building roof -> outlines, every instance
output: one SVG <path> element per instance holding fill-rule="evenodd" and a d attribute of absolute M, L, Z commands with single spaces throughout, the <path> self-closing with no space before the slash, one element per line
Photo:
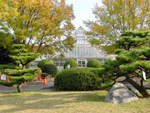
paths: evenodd
<path fill-rule="evenodd" d="M 76 42 L 75 46 L 72 51 L 70 51 L 66 53 L 65 54 L 65 58 L 106 58 L 106 52 L 101 50 L 99 50 L 95 47 L 92 47 L 90 43 L 87 41 L 87 37 L 84 32 L 86 31 L 80 26 L 73 34 L 73 37 L 77 40 L 77 44 Z"/>
<path fill-rule="evenodd" d="M 82 58 L 87 59 L 85 58 L 92 59 L 102 59 L 109 58 L 113 57 L 111 55 L 107 55 L 106 52 L 93 46 L 92 48 L 91 44 L 87 41 L 87 36 L 85 34 L 85 30 L 80 26 L 72 35 L 77 41 L 74 48 L 72 49 L 74 50 L 64 53 L 66 59 L 84 59 Z M 43 55 L 44 56 L 40 56 L 42 57 L 35 60 L 37 61 L 40 61 L 41 59 L 45 59 L 47 58 Z"/>

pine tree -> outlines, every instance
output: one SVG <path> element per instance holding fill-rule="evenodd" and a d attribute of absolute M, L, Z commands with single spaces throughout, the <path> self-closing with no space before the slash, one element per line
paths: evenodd
<path fill-rule="evenodd" d="M 23 83 L 34 79 L 36 76 L 35 72 L 39 70 L 40 70 L 40 68 L 30 69 L 25 69 L 25 66 L 28 65 L 39 56 L 39 54 L 33 55 L 33 53 L 27 53 L 27 49 L 25 49 L 25 45 L 23 44 L 13 44 L 12 46 L 12 50 L 10 51 L 10 55 L 9 55 L 14 61 L 14 63 L 4 65 L 0 65 L 1 73 L 6 75 L 11 78 L 10 79 L 11 81 L 9 82 L 0 80 L 0 84 L 12 86 L 17 84 L 17 86 L 18 92 L 22 92 L 22 89 L 21 88 Z"/>
<path fill-rule="evenodd" d="M 118 77 L 122 77 L 122 76 L 126 77 L 126 80 L 141 93 L 143 97 L 149 97 L 149 95 L 146 89 L 143 85 L 144 80 L 150 78 L 150 48 L 148 45 L 148 44 L 150 37 L 150 32 L 142 31 L 128 31 L 121 35 L 121 36 L 120 40 L 117 40 L 115 44 L 119 49 L 115 52 L 119 55 L 115 58 L 118 60 L 113 61 L 107 60 L 104 65 L 105 69 L 101 70 L 101 74 L 105 77 L 110 78 L 110 79 L 115 81 Z M 135 77 L 140 79 L 140 83 L 134 79 Z M 146 79 L 144 76 L 146 73 Z"/>

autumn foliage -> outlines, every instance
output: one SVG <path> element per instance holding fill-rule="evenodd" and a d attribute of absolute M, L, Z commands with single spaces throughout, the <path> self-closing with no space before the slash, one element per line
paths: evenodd
<path fill-rule="evenodd" d="M 2 8 L 1 6 L 0 13 L 0 24 L 2 27 L 0 28 L 4 30 L 4 32 L 8 32 L 10 28 L 14 35 L 10 38 L 11 40 L 13 36 L 13 43 L 26 44 L 26 49 L 27 47 L 28 51 L 37 53 L 39 52 L 43 54 L 53 54 L 57 52 L 63 53 L 66 50 L 70 49 L 71 50 L 74 46 L 72 45 L 76 42 L 75 41 L 70 35 L 74 28 L 72 21 L 75 17 L 74 16 L 73 9 L 72 5 L 67 5 L 64 0 L 58 1 L 60 0 L 2 0 L 0 1 Z M 63 39 L 60 38 L 63 37 Z M 71 42 L 69 41 L 72 40 Z"/>

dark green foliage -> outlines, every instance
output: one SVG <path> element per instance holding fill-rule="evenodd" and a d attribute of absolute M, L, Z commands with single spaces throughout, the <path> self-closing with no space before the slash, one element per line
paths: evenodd
<path fill-rule="evenodd" d="M 109 89 L 112 85 L 114 82 L 114 80 L 110 79 L 110 75 L 107 75 L 107 77 L 105 76 L 106 72 L 107 71 L 103 68 L 85 68 L 87 69 L 91 72 L 97 75 L 98 75 L 101 80 L 101 85 L 97 88 L 102 89 Z M 82 69 L 84 69 L 83 67 Z M 114 78 L 113 77 L 113 79 L 114 79 Z"/>
<path fill-rule="evenodd" d="M 12 65 L 4 64 L 2 65 L 0 65 L 0 69 L 4 69 L 8 68 L 11 69 L 9 68 L 14 69 L 22 69 L 22 67 L 16 65 L 10 64 Z"/>
<path fill-rule="evenodd" d="M 26 73 L 30 73 L 40 70 L 40 68 L 37 68 L 33 69 L 23 69 L 10 71 L 2 71 L 2 73 L 10 76 L 21 76 L 25 74 Z"/>
<path fill-rule="evenodd" d="M 9 56 L 10 52 L 7 48 L 1 47 L 0 48 L 0 64 L 7 64 L 13 62 L 13 59 L 10 57 Z"/>
<path fill-rule="evenodd" d="M 43 59 L 45 60 L 41 60 L 37 65 L 38 67 L 42 69 L 43 66 L 48 63 L 52 63 L 53 65 L 53 62 L 49 60 Z"/>
<path fill-rule="evenodd" d="M 76 61 L 77 60 L 71 59 L 67 61 L 66 62 L 64 65 L 64 70 L 66 66 L 69 65 L 70 65 L 70 68 L 76 68 L 78 65 Z"/>
<path fill-rule="evenodd" d="M 35 77 L 35 75 L 30 73 L 26 73 L 28 74 L 24 74 L 23 76 L 15 77 L 11 77 L 10 80 L 18 81 L 22 82 L 20 81 L 26 81 L 26 80 L 30 81 L 34 79 Z"/>
<path fill-rule="evenodd" d="M 16 85 L 17 84 L 16 80 L 15 82 L 11 81 L 9 82 L 0 80 L 0 84 L 2 84 L 6 86 L 10 86 L 11 87 Z"/>
<path fill-rule="evenodd" d="M 91 67 L 98 68 L 102 67 L 102 66 L 101 62 L 95 59 L 92 59 L 88 61 L 87 66 L 87 67 Z"/>
<path fill-rule="evenodd" d="M 119 41 L 118 39 L 115 43 L 116 47 L 118 48 L 127 50 L 139 47 L 145 44 L 148 44 L 149 36 L 150 36 L 149 32 L 142 31 L 138 32 L 140 31 L 128 31 L 126 32 L 121 35 L 122 36 Z"/>
<path fill-rule="evenodd" d="M 148 97 L 149 95 L 143 85 L 144 78 L 143 77 L 143 70 L 146 74 L 146 79 L 150 78 L 150 61 L 149 63 L 150 57 L 150 48 L 147 46 L 150 39 L 150 32 L 144 31 L 139 31 L 141 32 L 135 31 L 128 31 L 121 35 L 121 36 L 120 40 L 117 40 L 115 44 L 115 45 L 120 49 L 116 51 L 116 54 L 119 55 L 115 58 L 118 60 L 114 61 L 109 61 L 111 60 L 106 61 L 103 67 L 105 68 L 99 73 L 105 77 L 103 78 L 108 78 L 114 81 L 114 83 L 116 79 L 120 77 L 125 76 L 127 81 L 139 91 L 143 96 L 144 97 Z M 140 83 L 136 83 L 138 82 L 133 80 L 134 77 L 138 77 L 140 79 Z"/>
<path fill-rule="evenodd" d="M 47 73 L 52 76 L 55 76 L 57 74 L 58 70 L 56 65 L 51 63 L 46 63 L 48 64 L 44 64 L 44 66 L 42 68 L 42 72 Z"/>
<path fill-rule="evenodd" d="M 20 64 L 24 67 L 26 65 L 27 65 L 38 57 L 40 54 L 37 54 L 33 55 L 33 53 L 29 53 L 31 54 L 27 53 L 27 49 L 25 49 L 25 45 L 23 44 L 13 44 L 12 46 L 12 50 L 10 50 L 10 55 L 9 56 L 14 60 L 16 64 Z"/>
<path fill-rule="evenodd" d="M 112 86 L 113 83 L 114 85 L 114 81 L 109 79 L 108 77 L 107 80 L 106 78 L 104 83 L 103 81 L 99 87 L 99 89 L 104 90 L 109 90 Z"/>
<path fill-rule="evenodd" d="M 87 70 L 97 75 L 99 75 L 100 71 L 104 68 L 96 68 L 88 67 L 84 67 L 79 69 Z"/>
<path fill-rule="evenodd" d="M 5 82 L 0 80 L 0 82 L 1 84 L 10 86 L 15 85 L 17 84 L 18 92 L 19 92 L 23 91 L 21 89 L 22 83 L 33 80 L 37 75 L 36 76 L 36 71 L 40 70 L 40 68 L 32 69 L 25 69 L 26 64 L 27 65 L 34 60 L 40 55 L 38 54 L 33 55 L 33 53 L 27 53 L 25 47 L 24 49 L 25 45 L 21 44 L 14 44 L 13 46 L 12 44 L 12 49 L 14 49 L 9 52 L 12 54 L 8 55 L 13 59 L 15 63 L 11 64 L 0 65 L 1 72 L 2 74 L 6 74 L 8 77 L 9 75 L 9 77 L 11 81 L 9 82 Z"/>
<path fill-rule="evenodd" d="M 78 68 L 73 68 L 69 69 L 63 70 L 56 75 L 54 81 L 54 86 L 58 88 L 59 90 L 63 90 L 78 91 L 85 90 L 83 91 L 88 90 L 93 90 L 98 89 L 98 88 L 101 84 L 101 80 L 98 76 L 93 73 L 88 70 L 90 69 Z"/>

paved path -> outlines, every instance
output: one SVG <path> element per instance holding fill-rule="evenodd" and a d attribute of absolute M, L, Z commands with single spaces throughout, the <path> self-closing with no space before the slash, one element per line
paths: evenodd
<path fill-rule="evenodd" d="M 43 81 L 42 81 L 38 83 L 37 81 L 34 83 L 28 83 L 28 85 L 23 85 L 22 87 L 22 91 L 38 90 L 43 89 L 47 89 L 54 88 L 54 81 L 51 81 L 47 80 L 48 85 L 43 85 Z M 1 85 L 0 86 L 0 93 L 4 93 L 17 92 L 17 88 L 15 87 L 9 87 Z M 150 84 L 145 84 L 144 86 L 149 89 L 150 89 Z M 132 85 L 127 83 L 128 84 L 124 84 L 131 87 L 134 87 Z"/>
<path fill-rule="evenodd" d="M 48 85 L 43 85 L 43 82 L 42 82 L 39 84 L 35 84 L 29 85 L 31 84 L 27 85 L 23 85 L 22 87 L 22 91 L 26 91 L 35 90 L 39 90 L 46 87 L 53 87 L 54 86 L 54 82 L 52 81 L 48 81 L 48 83 L 47 81 Z M 0 86 L 0 93 L 6 93 L 13 92 L 17 92 L 17 88 L 15 87 L 9 87 L 1 85 Z"/>

